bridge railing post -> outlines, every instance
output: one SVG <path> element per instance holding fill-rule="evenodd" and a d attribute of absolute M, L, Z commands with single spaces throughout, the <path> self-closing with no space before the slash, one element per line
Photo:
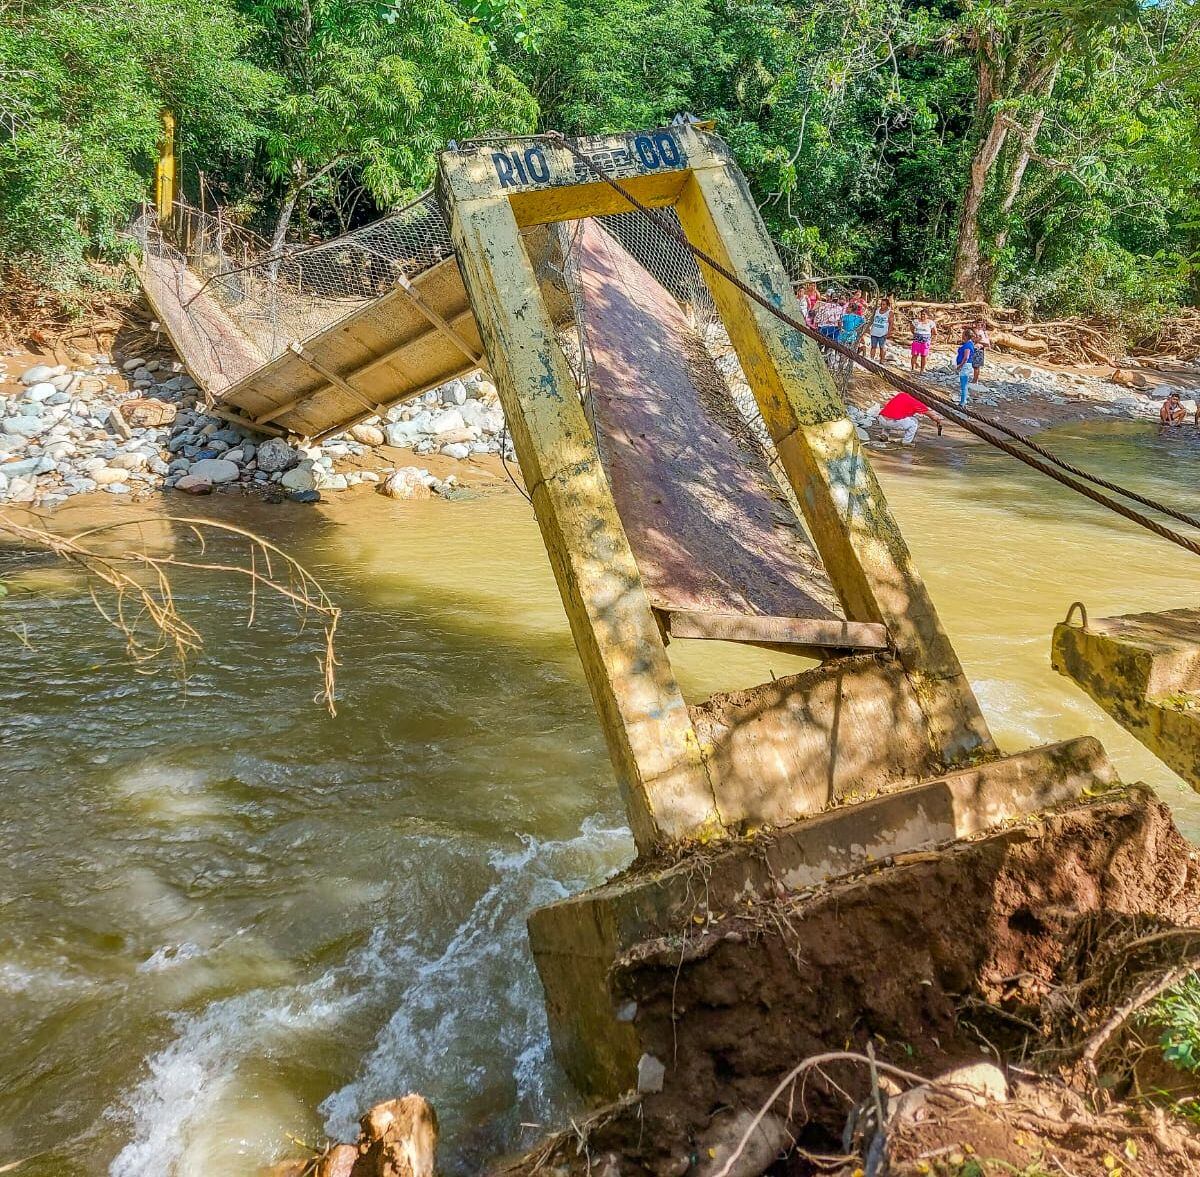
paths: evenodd
<path fill-rule="evenodd" d="M 467 173 L 471 158 L 443 157 L 442 187 L 460 266 L 514 444 L 622 791 L 635 841 L 643 853 L 671 840 L 704 838 L 722 832 L 713 790 L 686 704 L 676 680 L 616 506 L 567 361 L 558 342 L 508 197 L 480 192 Z"/>

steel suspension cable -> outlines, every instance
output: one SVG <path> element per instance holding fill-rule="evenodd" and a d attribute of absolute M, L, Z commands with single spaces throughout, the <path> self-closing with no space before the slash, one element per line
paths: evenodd
<path fill-rule="evenodd" d="M 594 175 L 619 194 L 662 233 L 689 251 L 692 255 L 784 323 L 826 349 L 839 354 L 873 374 L 889 386 L 918 398 L 922 403 L 935 405 L 949 420 L 980 439 L 1104 507 L 1200 557 L 1200 544 L 1088 486 L 1090 482 L 1193 527 L 1200 528 L 1200 519 L 1075 466 L 1009 426 L 947 400 L 929 386 L 898 374 L 839 342 L 823 336 L 755 291 L 719 262 L 606 173 L 592 159 L 559 132 L 551 131 L 544 136 L 562 145 Z M 995 434 L 1005 434 L 1033 452 L 1026 452 Z"/>

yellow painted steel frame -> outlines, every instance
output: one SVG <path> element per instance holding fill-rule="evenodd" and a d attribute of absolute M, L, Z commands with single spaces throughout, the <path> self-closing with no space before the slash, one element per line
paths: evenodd
<path fill-rule="evenodd" d="M 163 129 L 159 145 L 159 156 L 156 167 L 156 184 L 155 199 L 160 221 L 165 223 L 172 214 L 176 191 L 175 134 L 175 119 L 171 112 L 165 111 L 160 115 Z"/>
<path fill-rule="evenodd" d="M 520 235 L 525 226 L 629 211 L 628 202 L 553 140 L 485 141 L 442 153 L 438 186 L 467 290 L 608 745 L 639 849 L 646 852 L 668 841 L 718 836 L 724 831 L 713 782 L 613 500 L 593 436 Z M 711 291 L 848 620 L 884 623 L 925 714 L 935 753 L 948 766 L 993 749 L 989 731 L 815 344 L 771 315 L 730 283 L 713 275 Z M 774 304 L 798 318 L 802 312 L 740 172 L 721 139 L 692 125 L 581 140 L 577 146 L 649 207 L 674 207 L 689 238 Z"/>

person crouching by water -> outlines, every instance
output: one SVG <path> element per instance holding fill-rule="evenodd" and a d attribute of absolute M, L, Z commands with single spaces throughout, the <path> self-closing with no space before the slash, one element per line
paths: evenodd
<path fill-rule="evenodd" d="M 1174 391 L 1169 394 L 1164 402 L 1160 411 L 1160 428 L 1174 428 L 1182 426 L 1186 418 L 1186 411 L 1181 401 L 1181 396 L 1178 391 Z M 1197 411 L 1197 422 L 1200 423 L 1200 407 Z"/>
<path fill-rule="evenodd" d="M 911 346 L 911 368 L 914 373 L 925 371 L 933 341 L 936 336 L 936 322 L 927 309 L 921 307 L 912 322 L 913 339 Z"/>
<path fill-rule="evenodd" d="M 959 407 L 966 407 L 968 398 L 968 389 L 974 374 L 975 339 L 973 329 L 965 328 L 963 332 L 962 339 L 957 352 L 955 363 L 959 379 Z"/>
<path fill-rule="evenodd" d="M 918 432 L 921 415 L 928 415 L 935 424 L 940 436 L 943 428 L 943 419 L 922 402 L 907 393 L 898 393 L 889 400 L 879 412 L 878 423 L 889 436 L 897 433 L 901 434 L 901 444 L 908 446 L 912 445 Z"/>

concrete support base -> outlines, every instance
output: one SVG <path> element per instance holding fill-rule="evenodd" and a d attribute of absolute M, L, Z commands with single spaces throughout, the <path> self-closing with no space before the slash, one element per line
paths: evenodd
<path fill-rule="evenodd" d="M 584 1096 L 610 1099 L 636 1085 L 641 1045 L 629 1010 L 618 1008 L 610 993 L 610 971 L 616 959 L 640 943 L 681 933 L 711 912 L 729 912 L 754 899 L 783 897 L 869 867 L 892 856 L 928 849 L 1073 800 L 1083 793 L 1114 786 L 1116 776 L 1099 742 L 1089 736 L 995 760 L 826 812 L 761 837 L 696 852 L 673 864 L 634 869 L 589 892 L 533 912 L 528 923 L 531 946 L 544 988 L 555 1056 Z"/>
<path fill-rule="evenodd" d="M 1055 626 L 1051 663 L 1056 670 L 1075 681 L 1103 709 L 1193 787 L 1200 791 L 1200 609 L 1186 608 L 1164 612 L 1129 615 L 1093 620 L 1080 627 L 1064 623 Z"/>

